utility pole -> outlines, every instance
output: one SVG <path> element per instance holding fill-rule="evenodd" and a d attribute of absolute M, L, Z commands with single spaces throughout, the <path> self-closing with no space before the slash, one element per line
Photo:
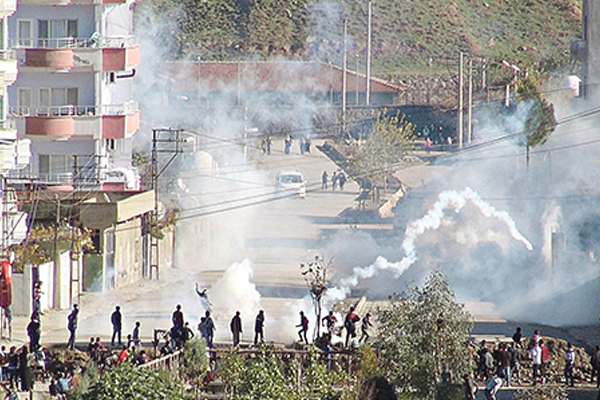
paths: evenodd
<path fill-rule="evenodd" d="M 346 129 L 346 111 L 347 101 L 346 97 L 347 93 L 347 40 L 347 21 L 348 20 L 344 19 L 343 26 L 343 44 L 342 77 L 342 129 L 345 135 Z"/>
<path fill-rule="evenodd" d="M 167 129 L 152 129 L 152 136 L 151 171 L 151 185 L 154 192 L 154 208 L 150 216 L 150 231 L 146 233 L 150 233 L 149 266 L 148 276 L 150 280 L 154 278 L 153 270 L 158 281 L 159 278 L 159 265 L 160 261 L 159 252 L 159 238 L 157 237 L 158 223 L 159 195 L 158 180 L 163 172 L 169 167 L 178 155 L 183 152 L 180 144 L 186 141 L 180 137 L 183 131 L 182 129 L 165 128 Z M 160 153 L 170 154 L 170 157 L 164 165 L 159 170 L 158 159 Z"/>
<path fill-rule="evenodd" d="M 467 143 L 471 144 L 472 140 L 472 119 L 473 97 L 473 62 L 472 57 L 469 61 L 469 69 L 468 74 L 469 72 L 468 83 L 468 116 L 467 137 Z"/>
<path fill-rule="evenodd" d="M 464 56 L 463 52 L 459 52 L 459 62 L 458 85 L 458 148 L 462 148 L 463 143 L 464 129 L 464 115 L 463 106 L 464 108 L 463 89 L 464 84 L 463 82 Z"/>
<path fill-rule="evenodd" d="M 53 303 L 54 308 L 60 308 L 61 286 L 62 285 L 58 284 L 60 275 L 60 266 L 58 242 L 58 233 L 60 228 L 61 210 L 61 202 L 60 195 L 57 195 L 56 199 L 57 199 L 56 217 L 54 229 L 53 251 L 54 261 L 53 276 L 55 284 L 56 289 L 54 292 L 54 296 Z"/>
<path fill-rule="evenodd" d="M 372 29 L 372 1 L 368 0 L 368 9 L 367 32 L 366 65 L 366 82 L 365 105 L 368 106 L 370 105 L 370 91 L 371 81 L 370 83 L 371 75 L 371 51 Z"/>
<path fill-rule="evenodd" d="M 359 103 L 359 55 L 357 52 L 356 56 L 356 60 L 355 79 L 355 83 L 356 87 L 355 88 L 355 103 L 358 107 Z"/>

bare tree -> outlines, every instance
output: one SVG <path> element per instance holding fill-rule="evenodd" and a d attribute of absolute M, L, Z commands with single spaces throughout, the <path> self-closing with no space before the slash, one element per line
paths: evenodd
<path fill-rule="evenodd" d="M 315 260 L 308 263 L 300 263 L 301 274 L 303 275 L 308 286 L 315 309 L 315 314 L 317 319 L 316 330 L 316 337 L 320 337 L 320 333 L 322 309 L 322 298 L 327 289 L 327 271 L 332 265 L 332 260 L 326 261 L 318 255 L 316 255 Z"/>

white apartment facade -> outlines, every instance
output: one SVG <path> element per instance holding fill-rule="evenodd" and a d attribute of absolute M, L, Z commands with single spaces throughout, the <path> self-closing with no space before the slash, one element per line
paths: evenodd
<path fill-rule="evenodd" d="M 15 53 L 18 65 L 18 80 L 8 88 L 8 125 L 16 130 L 18 137 L 31 140 L 31 162 L 25 174 L 44 183 L 62 185 L 76 189 L 81 185 L 107 191 L 120 191 L 139 190 L 139 179 L 135 170 L 131 165 L 132 141 L 140 126 L 140 111 L 133 94 L 133 78 L 140 56 L 140 49 L 133 35 L 133 16 L 134 0 L 20 0 L 16 12 L 9 18 L 4 37 L 9 37 L 8 48 Z"/>

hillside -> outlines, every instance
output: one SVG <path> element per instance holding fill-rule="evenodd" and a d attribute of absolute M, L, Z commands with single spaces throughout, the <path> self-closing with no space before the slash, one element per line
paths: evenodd
<path fill-rule="evenodd" d="M 456 61 L 456 54 L 460 50 L 495 60 L 507 59 L 520 65 L 536 63 L 552 68 L 568 63 L 570 39 L 581 32 L 581 0 L 374 0 L 373 5 L 373 70 L 376 75 L 387 78 L 422 72 L 444 73 Z M 366 29 L 366 0 L 324 1 L 292 0 L 152 0 L 151 4 L 141 2 L 138 14 L 142 16 L 140 27 L 150 27 L 158 42 L 168 49 L 173 58 L 189 57 L 210 60 L 226 60 L 267 59 L 279 56 L 295 59 L 307 59 L 340 63 L 344 14 L 348 21 L 349 65 L 354 68 L 357 58 L 364 65 Z"/>

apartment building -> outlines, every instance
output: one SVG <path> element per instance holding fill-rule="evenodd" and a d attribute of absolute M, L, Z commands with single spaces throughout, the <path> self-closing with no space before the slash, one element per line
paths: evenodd
<path fill-rule="evenodd" d="M 8 47 L 15 52 L 19 70 L 18 79 L 8 90 L 8 123 L 16 130 L 18 137 L 31 140 L 32 159 L 24 175 L 50 185 L 60 185 L 66 190 L 92 187 L 104 191 L 121 191 L 140 190 L 139 179 L 131 165 L 132 139 L 140 127 L 140 112 L 133 95 L 133 79 L 140 56 L 140 49 L 133 35 L 133 0 L 20 0 L 16 12 L 9 18 L 6 33 L 9 38 Z"/>

